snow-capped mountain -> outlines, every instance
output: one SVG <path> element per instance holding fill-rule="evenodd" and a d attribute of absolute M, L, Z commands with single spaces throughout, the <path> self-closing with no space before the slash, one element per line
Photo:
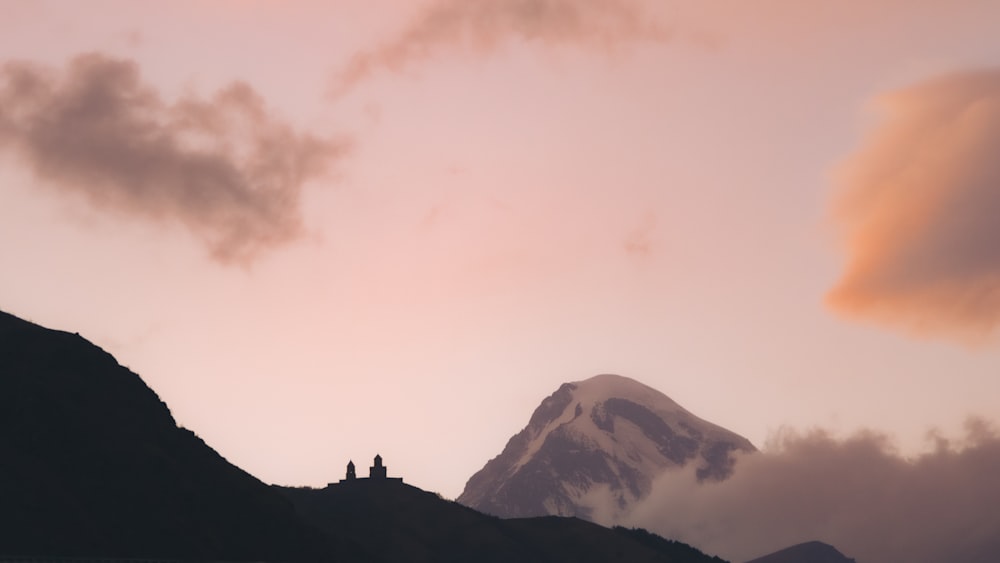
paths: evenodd
<path fill-rule="evenodd" d="M 755 452 L 754 446 L 745 438 L 693 415 L 661 392 L 627 377 L 605 374 L 582 381 L 564 384 L 537 407 L 525 428 L 510 439 L 503 451 L 469 479 L 457 501 L 480 511 L 503 517 L 522 517 L 546 515 L 576 516 L 609 524 L 633 503 L 649 494 L 653 479 L 667 469 L 695 462 L 698 480 L 728 477 L 733 465 L 732 453 L 736 451 Z"/>

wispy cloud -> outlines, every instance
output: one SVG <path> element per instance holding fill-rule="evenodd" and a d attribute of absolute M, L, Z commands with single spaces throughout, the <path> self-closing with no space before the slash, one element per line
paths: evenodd
<path fill-rule="evenodd" d="M 633 41 L 666 41 L 670 33 L 651 18 L 637 0 L 439 0 L 427 5 L 399 34 L 373 49 L 356 54 L 337 76 L 332 90 L 335 97 L 344 94 L 379 70 L 398 71 L 431 58 L 448 49 L 460 49 L 481 53 L 490 52 L 505 42 L 516 39 L 552 45 L 569 45 L 608 50 Z"/>
<path fill-rule="evenodd" d="M 848 556 L 864 562 L 888 561 L 990 563 L 1000 551 L 1000 479 L 1000 436 L 982 420 L 971 420 L 964 440 L 951 441 L 935 436 L 936 451 L 909 460 L 897 454 L 886 437 L 866 432 L 841 441 L 819 430 L 806 435 L 787 434 L 762 452 L 741 457 L 731 478 L 722 482 L 695 485 L 693 468 L 665 475 L 654 483 L 652 494 L 632 513 L 629 523 L 693 544 L 706 551 L 740 562 L 804 541 L 819 540 L 833 545 Z"/>
<path fill-rule="evenodd" d="M 262 250 L 291 241 L 303 233 L 299 194 L 304 183 L 322 174 L 331 162 L 347 150 L 347 142 L 323 139 L 299 132 L 269 113 L 263 99 L 247 84 L 236 82 L 205 99 L 189 96 L 168 104 L 154 88 L 142 81 L 137 63 L 93 53 L 76 57 L 59 71 L 27 62 L 9 62 L 0 69 L 0 149 L 18 155 L 45 184 L 62 192 L 78 194 L 96 208 L 153 221 L 182 224 L 205 243 L 215 259 L 228 263 L 248 263 Z"/>
<path fill-rule="evenodd" d="M 828 302 L 838 311 L 874 319 L 915 331 L 979 339 L 989 334 L 1000 322 L 1000 160 L 1000 69 L 949 75 L 880 98 L 883 120 L 864 148 L 846 164 L 836 204 L 836 218 L 843 231 L 848 260 L 845 275 L 828 296 Z"/>

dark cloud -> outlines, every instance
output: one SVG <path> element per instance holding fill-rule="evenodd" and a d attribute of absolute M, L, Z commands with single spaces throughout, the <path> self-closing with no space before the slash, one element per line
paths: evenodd
<path fill-rule="evenodd" d="M 1000 555 L 1000 436 L 984 422 L 976 420 L 969 422 L 965 439 L 955 443 L 936 436 L 934 451 L 909 460 L 897 454 L 886 437 L 866 432 L 845 440 L 837 440 L 820 430 L 806 435 L 786 435 L 762 452 L 741 457 L 732 478 L 724 482 L 695 485 L 693 468 L 666 475 L 655 482 L 651 495 L 630 516 L 628 522 L 693 544 L 706 551 L 740 562 L 804 541 L 817 540 L 827 542 L 861 563 L 939 563 L 946 560 L 965 563 L 993 563 Z"/>
<path fill-rule="evenodd" d="M 670 35 L 646 14 L 636 0 L 437 0 L 423 9 L 400 34 L 372 50 L 357 54 L 337 77 L 333 89 L 333 95 L 342 95 L 379 69 L 400 70 L 433 57 L 441 50 L 458 48 L 481 53 L 491 51 L 504 42 L 514 39 L 550 44 L 559 44 L 608 49 L 633 41 L 664 41 Z"/>
<path fill-rule="evenodd" d="M 837 311 L 873 319 L 918 332 L 981 340 L 1000 324 L 1000 109 L 1000 69 L 949 75 L 880 98 L 883 120 L 864 148 L 846 164 L 836 202 L 836 218 L 843 231 L 847 260 L 846 272 L 827 300 Z"/>
<path fill-rule="evenodd" d="M 300 190 L 306 181 L 323 173 L 329 164 L 346 150 L 345 142 L 325 140 L 301 133 L 269 114 L 261 97 L 247 84 L 236 82 L 206 100 L 188 96 L 173 103 L 164 102 L 155 89 L 143 82 L 135 62 L 87 53 L 74 59 L 59 71 L 24 62 L 11 62 L 0 68 L 0 148 L 19 156 L 45 184 L 66 193 L 76 193 L 97 208 L 160 222 L 182 224 L 206 244 L 214 258 L 224 262 L 248 263 L 263 249 L 286 243 L 301 235 Z"/>

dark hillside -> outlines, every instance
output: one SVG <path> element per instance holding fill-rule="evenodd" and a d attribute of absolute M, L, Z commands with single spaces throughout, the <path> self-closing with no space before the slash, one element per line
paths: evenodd
<path fill-rule="evenodd" d="M 137 375 L 120 365 L 110 355 L 78 335 L 46 329 L 0 311 L 0 554 L 254 560 L 319 560 L 335 549 L 325 536 L 301 521 L 290 502 L 261 482 L 226 461 L 190 431 L 178 428 L 168 409 Z"/>
<path fill-rule="evenodd" d="M 548 517 L 508 520 L 488 516 L 396 480 L 359 480 L 318 490 L 267 486 L 228 462 L 191 432 L 177 426 L 168 409 L 137 375 L 119 365 L 113 357 L 77 335 L 46 329 L 0 312 L 0 558 L 12 556 L 224 561 L 497 562 L 611 562 L 719 563 L 693 548 L 640 531 L 613 530 L 573 518 Z"/>
<path fill-rule="evenodd" d="M 362 481 L 331 485 L 324 489 L 280 488 L 295 503 L 302 514 L 324 529 L 347 534 L 361 543 L 367 549 L 390 561 L 429 562 L 506 562 L 513 561 L 552 562 L 608 562 L 723 563 L 720 559 L 707 556 L 687 545 L 668 541 L 643 531 L 613 530 L 575 518 L 545 517 L 506 520 L 484 514 L 397 481 Z"/>

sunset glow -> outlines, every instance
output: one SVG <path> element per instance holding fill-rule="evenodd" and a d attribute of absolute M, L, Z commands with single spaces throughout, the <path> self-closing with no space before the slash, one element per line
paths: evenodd
<path fill-rule="evenodd" d="M 269 484 L 322 485 L 342 477 L 343 463 L 380 454 L 409 482 L 449 498 L 525 424 L 535 406 L 562 383 L 605 373 L 623 374 L 656 388 L 701 417 L 745 436 L 761 449 L 787 428 L 841 438 L 872 428 L 908 457 L 934 449 L 929 431 L 960 437 L 970 416 L 996 423 L 1000 407 L 1000 362 L 994 333 L 1000 321 L 1000 35 L 1000 2 L 915 2 L 555 0 L 369 0 L 139 3 L 115 0 L 79 2 L 0 0 L 0 310 L 83 335 L 143 377 L 179 420 L 232 462 Z"/>

